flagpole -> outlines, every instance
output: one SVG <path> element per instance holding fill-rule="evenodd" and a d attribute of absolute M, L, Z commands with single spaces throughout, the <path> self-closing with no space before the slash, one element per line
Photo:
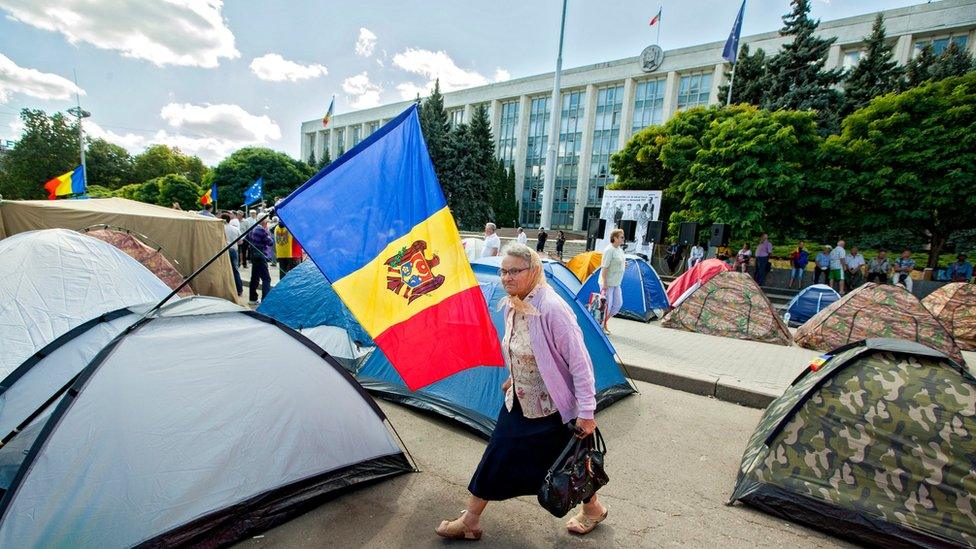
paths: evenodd
<path fill-rule="evenodd" d="M 539 227 L 552 227 L 551 220 L 551 211 L 553 206 L 555 189 L 555 178 L 557 147 L 561 122 L 561 106 L 560 87 L 562 59 L 567 4 L 567 0 L 563 0 L 558 51 L 550 109 L 550 121 L 546 162 L 543 185 L 543 192 Z"/>
<path fill-rule="evenodd" d="M 736 57 L 736 61 L 733 63 L 730 78 L 730 82 L 727 97 L 726 107 L 731 105 L 734 82 L 735 73 L 737 65 L 737 55 Z"/>
<path fill-rule="evenodd" d="M 660 33 L 662 24 L 663 14 L 663 5 L 659 10 L 659 15 L 657 23 L 657 31 L 656 44 L 660 47 Z"/>

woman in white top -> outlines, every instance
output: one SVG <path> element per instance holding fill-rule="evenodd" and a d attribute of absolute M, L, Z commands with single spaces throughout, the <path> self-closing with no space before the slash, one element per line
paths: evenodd
<path fill-rule="evenodd" d="M 690 269 L 699 263 L 704 259 L 705 252 L 703 246 L 697 243 L 692 247 L 689 255 L 688 264 L 688 269 Z"/>
<path fill-rule="evenodd" d="M 527 242 L 527 236 L 524 231 L 520 226 L 517 230 L 517 243 L 525 245 Z"/>
<path fill-rule="evenodd" d="M 736 256 L 734 269 L 744 273 L 748 273 L 748 268 L 751 257 L 750 245 L 748 243 L 744 243 L 742 249 L 739 250 Z"/>
<path fill-rule="evenodd" d="M 603 330 L 609 333 L 608 326 L 609 318 L 617 314 L 622 306 L 622 294 L 621 285 L 626 263 L 625 255 L 621 247 L 624 241 L 624 230 L 615 228 L 610 234 L 610 244 L 604 249 L 601 267 L 600 282 L 601 292 L 606 299 L 607 310 L 603 322 Z"/>

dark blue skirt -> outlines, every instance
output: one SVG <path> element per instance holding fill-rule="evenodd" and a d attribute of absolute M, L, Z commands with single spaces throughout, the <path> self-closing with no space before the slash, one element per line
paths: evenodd
<path fill-rule="evenodd" d="M 509 412 L 506 406 L 502 405 L 496 425 L 482 458 L 469 484 L 468 490 L 475 496 L 485 500 L 494 501 L 523 496 L 536 495 L 544 482 L 547 473 L 575 434 L 570 427 L 562 422 L 559 412 L 543 418 L 529 419 L 524 417 L 518 398 L 514 398 L 513 410 Z"/>

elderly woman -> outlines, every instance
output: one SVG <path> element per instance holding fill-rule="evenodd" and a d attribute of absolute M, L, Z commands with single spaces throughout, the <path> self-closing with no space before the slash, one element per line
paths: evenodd
<path fill-rule="evenodd" d="M 481 516 L 488 502 L 538 494 L 547 473 L 573 436 L 585 437 L 595 430 L 594 412 L 596 407 L 593 368 L 573 312 L 547 284 L 539 256 L 525 245 L 511 244 L 504 251 L 500 271 L 501 281 L 508 295 L 505 312 L 506 326 L 502 349 L 511 374 L 502 387 L 506 395 L 496 425 L 484 454 L 468 486 L 472 495 L 465 510 L 458 519 L 442 522 L 436 530 L 437 534 L 446 538 L 476 540 L 482 537 Z M 566 525 L 570 533 L 587 534 L 606 518 L 607 510 L 594 495 Z"/>

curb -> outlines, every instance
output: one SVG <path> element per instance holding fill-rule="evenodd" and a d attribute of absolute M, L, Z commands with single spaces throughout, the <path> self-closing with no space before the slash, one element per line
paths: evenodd
<path fill-rule="evenodd" d="M 631 379 L 703 396 L 708 396 L 720 400 L 753 408 L 764 409 L 780 395 L 770 388 L 755 386 L 736 378 L 715 376 L 689 372 L 685 373 L 679 373 L 631 364 L 623 363 Z"/>

